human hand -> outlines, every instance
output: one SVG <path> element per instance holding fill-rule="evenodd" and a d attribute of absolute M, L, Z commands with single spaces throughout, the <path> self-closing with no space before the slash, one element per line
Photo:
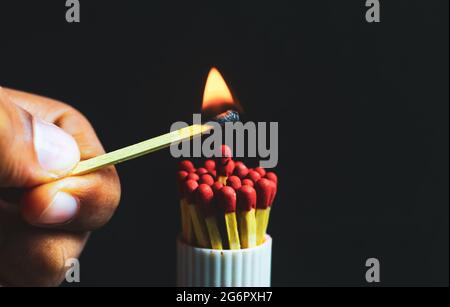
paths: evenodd
<path fill-rule="evenodd" d="M 85 117 L 73 108 L 63 103 L 43 97 L 0 87 L 0 285 L 37 286 L 59 285 L 64 280 L 66 259 L 79 257 L 91 230 L 95 230 L 109 221 L 118 205 L 120 198 L 120 182 L 113 166 L 82 176 L 67 177 L 78 162 L 105 153 L 92 127 Z"/>

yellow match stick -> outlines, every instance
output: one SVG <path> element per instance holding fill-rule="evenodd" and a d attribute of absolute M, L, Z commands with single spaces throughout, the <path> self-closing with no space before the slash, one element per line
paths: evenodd
<path fill-rule="evenodd" d="M 257 200 L 257 194 L 254 188 L 247 185 L 245 185 L 240 187 L 237 191 L 237 214 L 239 225 L 239 231 L 242 248 L 251 248 L 257 246 L 257 224 L 256 220 L 255 211 Z"/>
<path fill-rule="evenodd" d="M 251 209 L 250 211 L 244 211 L 238 212 L 239 228 L 240 237 L 242 248 L 251 248 L 257 246 L 257 233 L 256 235 L 257 225 L 255 215 L 255 209 Z"/>
<path fill-rule="evenodd" d="M 268 217 L 270 213 L 270 207 L 266 208 L 262 208 L 264 209 L 258 208 L 256 211 L 256 225 L 257 245 L 263 244 L 265 240 L 265 236 L 268 224 Z"/>
<path fill-rule="evenodd" d="M 235 190 L 231 187 L 225 186 L 220 190 L 218 192 L 218 204 L 222 211 L 224 215 L 224 219 L 227 236 L 229 245 L 229 249 L 233 250 L 236 249 L 240 249 L 240 243 L 238 227 L 236 215 L 236 201 L 237 199 Z"/>
<path fill-rule="evenodd" d="M 201 215 L 201 213 L 198 207 L 194 204 L 189 204 L 188 206 L 191 219 L 196 239 L 199 246 L 205 248 L 210 248 L 208 235 L 205 223 Z"/>
<path fill-rule="evenodd" d="M 192 224 L 187 201 L 184 197 L 183 199 L 180 200 L 181 222 L 182 220 L 182 232 L 184 241 L 189 244 L 193 244 L 193 233 Z"/>
<path fill-rule="evenodd" d="M 232 250 L 240 249 L 240 241 L 239 237 L 237 221 L 235 212 L 225 213 L 225 223 L 228 236 L 229 245 L 229 249 Z"/>
<path fill-rule="evenodd" d="M 210 239 L 212 248 L 218 250 L 222 250 L 223 248 L 221 235 L 219 229 L 216 218 L 217 217 L 211 216 L 205 218 L 205 220 Z"/>
<path fill-rule="evenodd" d="M 71 173 L 72 176 L 86 174 L 107 166 L 113 165 L 151 153 L 164 148 L 169 147 L 172 143 L 185 140 L 201 134 L 214 128 L 209 125 L 202 125 L 196 124 L 150 139 L 133 145 L 80 162 Z"/>

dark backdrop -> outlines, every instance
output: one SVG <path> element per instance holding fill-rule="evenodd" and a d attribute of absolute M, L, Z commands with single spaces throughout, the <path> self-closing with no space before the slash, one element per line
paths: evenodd
<path fill-rule="evenodd" d="M 278 121 L 280 130 L 279 165 L 280 188 L 269 231 L 274 238 L 273 263 L 273 286 L 311 285 L 365 285 L 365 259 L 376 256 L 381 262 L 381 277 L 384 285 L 403 285 L 448 284 L 448 25 L 448 1 L 381 1 L 381 24 L 368 24 L 365 20 L 365 1 L 180 1 L 81 1 L 81 24 L 65 23 L 65 1 L 14 1 L 0 2 L 0 81 L 2 85 L 50 96 L 70 103 L 82 111 L 91 120 L 108 151 L 166 132 L 174 120 L 190 121 L 192 112 L 198 111 L 206 74 L 213 64 L 220 69 L 247 111 L 247 118 L 256 121 Z M 110 224 L 94 233 L 81 259 L 82 285 L 175 285 L 175 238 L 179 228 L 178 208 L 174 180 L 176 161 L 165 150 L 118 166 L 124 191 L 121 206 Z"/>

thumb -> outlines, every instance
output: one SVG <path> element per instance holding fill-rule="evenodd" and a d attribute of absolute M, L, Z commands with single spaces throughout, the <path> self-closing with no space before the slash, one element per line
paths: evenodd
<path fill-rule="evenodd" d="M 77 144 L 73 137 L 55 125 L 32 115 L 12 102 L 5 91 L 0 88 L 0 187 L 23 187 L 36 185 L 68 174 L 76 165 L 80 159 L 80 152 Z"/>

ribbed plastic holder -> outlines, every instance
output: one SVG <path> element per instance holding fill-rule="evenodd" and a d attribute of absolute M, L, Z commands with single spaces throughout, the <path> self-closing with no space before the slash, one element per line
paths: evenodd
<path fill-rule="evenodd" d="M 264 243 L 256 247 L 252 248 L 236 250 L 218 250 L 195 247 L 186 244 L 179 238 L 177 241 L 177 285 L 181 287 L 270 287 L 271 283 L 271 261 L 272 239 L 269 235 L 266 235 L 266 239 Z"/>

